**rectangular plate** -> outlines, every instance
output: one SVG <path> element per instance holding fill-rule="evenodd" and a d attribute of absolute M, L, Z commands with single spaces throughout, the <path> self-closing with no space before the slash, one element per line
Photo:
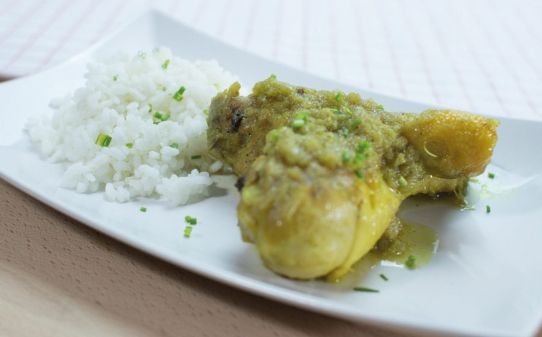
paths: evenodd
<path fill-rule="evenodd" d="M 86 63 L 98 54 L 128 51 L 147 50 L 157 46 L 168 46 L 178 56 L 188 59 L 216 59 L 222 66 L 238 75 L 246 87 L 275 73 L 282 81 L 323 89 L 336 89 L 359 92 L 363 97 L 373 97 L 391 111 L 423 111 L 427 105 L 394 98 L 327 80 L 254 56 L 209 37 L 156 12 L 149 12 L 105 41 L 58 67 L 36 75 L 0 84 L 0 177 L 49 205 L 92 227 L 117 239 L 179 266 L 208 277 L 263 296 L 304 308 L 351 320 L 364 322 L 405 331 L 497 336 L 530 336 L 537 332 L 542 316 L 542 265 L 539 251 L 542 246 L 542 152 L 532 145 L 542 144 L 542 123 L 503 119 L 499 131 L 499 141 L 490 170 L 497 174 L 496 179 L 481 178 L 479 184 L 470 184 L 476 210 L 463 211 L 441 202 L 430 202 L 417 207 L 411 203 L 401 208 L 401 216 L 408 221 L 430 225 L 440 236 L 439 250 L 429 265 L 414 271 L 392 266 L 378 266 L 362 277 L 333 285 L 319 281 L 299 282 L 278 277 L 263 267 L 254 248 L 241 241 L 235 211 L 239 195 L 232 186 L 233 178 L 218 178 L 218 184 L 228 192 L 184 207 L 170 208 L 158 201 L 149 200 L 120 204 L 106 202 L 102 193 L 80 194 L 59 187 L 62 165 L 48 163 L 34 151 L 22 129 L 29 116 L 51 113 L 48 104 L 51 98 L 64 95 L 82 85 Z M 189 240 L 183 239 L 183 217 L 188 214 L 197 216 L 200 222 Z M 354 284 L 380 289 L 378 294 L 353 292 Z M 377 276 L 384 272 L 390 280 L 385 282 Z M 485 205 L 491 205 L 492 214 L 485 214 Z M 146 214 L 138 210 L 143 203 L 148 209 Z"/>

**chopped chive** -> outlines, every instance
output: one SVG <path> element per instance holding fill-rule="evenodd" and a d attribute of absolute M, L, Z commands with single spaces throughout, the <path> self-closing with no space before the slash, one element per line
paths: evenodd
<path fill-rule="evenodd" d="M 360 170 L 355 170 L 356 177 L 357 176 L 359 179 L 363 179 L 364 177 L 364 175 L 362 171 Z"/>
<path fill-rule="evenodd" d="M 276 80 L 277 78 L 278 77 L 274 74 L 271 74 L 270 77 L 272 80 Z"/>
<path fill-rule="evenodd" d="M 197 159 L 201 159 L 202 157 L 202 155 L 194 155 L 190 157 L 192 158 L 190 159 L 195 159 L 193 160 Z"/>
<path fill-rule="evenodd" d="M 352 159 L 352 155 L 350 151 L 346 150 L 342 153 L 342 158 L 343 162 L 347 163 L 348 162 Z"/>
<path fill-rule="evenodd" d="M 163 114 L 157 111 L 153 115 L 153 122 L 154 124 L 158 124 L 161 122 L 168 120 L 170 117 L 170 115 L 165 113 Z"/>
<path fill-rule="evenodd" d="M 496 173 L 489 172 L 488 174 L 488 178 L 493 179 L 494 179 L 496 175 L 494 174 Z"/>
<path fill-rule="evenodd" d="M 186 226 L 184 229 L 184 237 L 186 238 L 190 238 L 192 230 L 192 227 L 190 226 Z"/>
<path fill-rule="evenodd" d="M 335 101 L 340 102 L 340 101 L 342 97 L 342 92 L 341 94 L 340 92 L 336 94 L 335 97 Z"/>
<path fill-rule="evenodd" d="M 179 144 L 177 143 L 172 143 L 168 146 L 176 149 L 180 148 L 179 147 Z"/>
<path fill-rule="evenodd" d="M 307 121 L 308 117 L 308 112 L 304 111 L 306 112 L 299 112 L 294 115 L 294 119 L 302 119 L 303 121 Z"/>
<path fill-rule="evenodd" d="M 362 122 L 361 118 L 357 118 L 353 120 L 352 123 L 351 127 L 353 128 L 357 128 L 358 126 L 362 124 Z"/>
<path fill-rule="evenodd" d="M 356 152 L 361 154 L 365 154 L 369 147 L 369 142 L 366 140 L 364 140 L 359 142 L 356 148 Z"/>
<path fill-rule="evenodd" d="M 268 135 L 272 141 L 274 141 L 278 140 L 279 136 L 279 132 L 275 129 L 271 131 L 268 134 Z"/>
<path fill-rule="evenodd" d="M 140 212 L 146 213 L 144 212 L 147 212 L 147 208 L 145 207 L 140 207 L 139 211 L 140 209 Z"/>
<path fill-rule="evenodd" d="M 412 270 L 416 268 L 416 260 L 415 256 L 411 255 L 406 259 L 405 265 L 408 269 Z"/>
<path fill-rule="evenodd" d="M 115 75 L 112 77 L 113 81 L 117 81 L 118 79 L 118 75 Z"/>
<path fill-rule="evenodd" d="M 106 134 L 100 133 L 97 137 L 96 141 L 94 142 L 98 145 L 102 147 L 107 147 L 109 146 L 112 139 L 112 137 Z"/>
<path fill-rule="evenodd" d="M 398 182 L 400 187 L 406 187 L 408 183 L 406 179 L 402 176 L 400 176 Z"/>
<path fill-rule="evenodd" d="M 492 213 L 491 212 L 491 207 L 488 205 L 486 205 L 486 214 Z"/>
<path fill-rule="evenodd" d="M 387 276 L 384 274 L 380 274 L 380 276 L 379 274 L 380 278 L 384 280 L 384 281 L 388 281 L 389 280 Z"/>
<path fill-rule="evenodd" d="M 359 165 L 365 160 L 365 155 L 360 153 L 356 153 L 354 160 L 354 165 L 358 166 Z"/>
<path fill-rule="evenodd" d="M 179 102 L 183 100 L 183 95 L 186 90 L 187 89 L 183 86 L 181 86 L 175 93 L 173 96 L 174 99 Z"/>
<path fill-rule="evenodd" d="M 197 223 L 197 219 L 196 217 L 192 217 L 188 215 L 186 216 L 185 217 L 185 222 L 191 225 L 196 225 Z"/>
<path fill-rule="evenodd" d="M 339 134 L 344 138 L 348 138 L 348 137 L 350 133 L 350 131 L 346 128 L 342 128 L 339 130 Z"/>
<path fill-rule="evenodd" d="M 127 148 L 133 148 L 133 145 L 135 144 L 131 143 L 127 143 L 125 144 Z"/>
<path fill-rule="evenodd" d="M 379 290 L 371 288 L 365 287 L 357 287 L 353 288 L 354 291 L 363 292 L 378 293 L 379 291 Z"/>
<path fill-rule="evenodd" d="M 352 110 L 348 107 L 345 107 L 343 108 L 345 113 L 349 115 L 352 115 L 353 114 Z"/>
<path fill-rule="evenodd" d="M 294 119 L 292 123 L 292 127 L 295 129 L 298 129 L 304 126 L 305 122 L 303 119 Z"/>
<path fill-rule="evenodd" d="M 335 114 L 340 115 L 338 114 L 342 114 L 342 113 L 341 109 L 337 108 L 332 108 L 332 110 Z"/>
<path fill-rule="evenodd" d="M 166 59 L 161 66 L 163 70 L 167 69 L 170 63 L 170 59 Z"/>

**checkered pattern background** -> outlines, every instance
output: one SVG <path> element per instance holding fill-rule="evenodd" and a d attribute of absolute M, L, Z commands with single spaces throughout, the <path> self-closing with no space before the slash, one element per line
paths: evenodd
<path fill-rule="evenodd" d="M 246 50 L 314 73 L 358 86 L 397 96 L 476 112 L 537 120 L 542 120 L 542 2 L 533 0 L 456 0 L 450 1 L 414 0 L 217 0 L 213 1 L 197 0 L 184 1 L 172 0 L 147 1 L 140 0 L 0 0 L 0 77 L 6 79 L 31 74 L 64 61 L 125 24 L 152 6 L 176 17 L 182 22 Z"/>

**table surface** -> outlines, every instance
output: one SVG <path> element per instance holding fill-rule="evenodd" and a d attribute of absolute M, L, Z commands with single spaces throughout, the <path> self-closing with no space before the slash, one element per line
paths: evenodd
<path fill-rule="evenodd" d="M 203 1 L 160 0 L 152 5 L 175 16 L 183 22 L 232 44 L 308 71 L 392 95 L 494 115 L 542 120 L 542 27 L 539 23 L 542 7 L 539 1 L 518 1 L 462 0 L 443 2 L 420 0 L 372 1 L 368 0 L 308 1 Z M 156 259 L 94 231 L 33 199 L 0 180 L 0 336 L 93 336 L 100 335 L 185 336 L 394 336 L 390 332 L 364 325 L 355 324 L 293 308 L 222 285 Z M 116 29 L 151 5 L 145 1 L 0 0 L 0 79 L 23 76 L 60 63 Z"/>

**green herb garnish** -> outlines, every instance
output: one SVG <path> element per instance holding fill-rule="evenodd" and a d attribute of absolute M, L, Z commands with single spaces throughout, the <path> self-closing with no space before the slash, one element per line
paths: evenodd
<path fill-rule="evenodd" d="M 378 275 L 381 276 L 379 277 L 385 281 L 388 281 L 389 280 L 386 275 L 382 274 Z"/>
<path fill-rule="evenodd" d="M 342 152 L 342 158 L 343 162 L 347 163 L 348 162 L 352 159 L 352 153 L 350 151 L 346 150 Z"/>
<path fill-rule="evenodd" d="M 301 119 L 294 119 L 292 123 L 292 127 L 295 129 L 299 129 L 303 127 L 305 125 L 305 121 Z"/>
<path fill-rule="evenodd" d="M 192 217 L 188 215 L 184 217 L 185 221 L 185 222 L 191 225 L 196 225 L 197 223 L 197 219 L 196 217 Z"/>
<path fill-rule="evenodd" d="M 279 139 L 279 134 L 278 130 L 274 129 L 275 130 L 271 130 L 268 134 L 268 138 L 269 136 L 272 141 L 275 141 Z"/>
<path fill-rule="evenodd" d="M 132 149 L 134 144 L 132 143 L 126 143 L 126 145 L 125 143 L 126 147 L 131 149 L 131 147 Z"/>
<path fill-rule="evenodd" d="M 406 259 L 405 265 L 407 268 L 408 269 L 412 270 L 416 268 L 416 260 L 415 256 L 411 255 Z"/>
<path fill-rule="evenodd" d="M 113 81 L 117 81 L 118 79 L 118 75 L 115 75 L 112 77 Z"/>
<path fill-rule="evenodd" d="M 170 63 L 170 59 L 166 59 L 161 66 L 163 70 L 167 69 Z"/>
<path fill-rule="evenodd" d="M 112 138 L 112 137 L 106 134 L 100 133 L 97 137 L 96 141 L 94 142 L 98 145 L 102 147 L 107 147 L 110 145 Z"/>
<path fill-rule="evenodd" d="M 179 148 L 179 144 L 177 143 L 171 143 L 169 146 L 169 147 L 177 149 Z"/>
<path fill-rule="evenodd" d="M 165 113 L 163 114 L 157 111 L 153 115 L 153 122 L 154 124 L 158 124 L 161 122 L 168 120 L 170 117 L 170 115 Z"/>
<path fill-rule="evenodd" d="M 278 77 L 274 74 L 271 74 L 270 77 L 272 80 L 276 80 L 277 78 Z"/>
<path fill-rule="evenodd" d="M 489 180 L 490 179 L 494 179 L 496 175 L 494 174 L 496 173 L 489 172 L 488 175 Z"/>
<path fill-rule="evenodd" d="M 350 131 L 346 128 L 342 128 L 339 130 L 339 134 L 344 138 L 348 138 L 348 137 L 350 133 Z"/>
<path fill-rule="evenodd" d="M 336 94 L 335 97 L 335 101 L 340 102 L 340 101 L 342 97 L 342 92 L 341 94 L 340 92 Z"/>
<path fill-rule="evenodd" d="M 186 226 L 184 229 L 184 237 L 186 238 L 190 238 L 192 230 L 192 227 L 190 226 Z"/>
<path fill-rule="evenodd" d="M 358 127 L 358 126 L 362 124 L 362 122 L 361 118 L 355 118 L 352 122 L 351 128 L 353 128 L 353 129 Z"/>
<path fill-rule="evenodd" d="M 359 179 L 363 179 L 364 177 L 364 175 L 362 171 L 360 170 L 355 170 L 356 177 L 357 176 Z"/>
<path fill-rule="evenodd" d="M 359 142 L 356 148 L 356 152 L 359 153 L 365 154 L 369 147 L 369 142 L 366 140 L 364 140 Z"/>
<path fill-rule="evenodd" d="M 353 288 L 354 291 L 363 292 L 378 293 L 379 291 L 379 290 L 366 287 L 357 287 Z"/>
<path fill-rule="evenodd" d="M 406 187 L 408 183 L 406 179 L 402 176 L 400 176 L 398 182 L 400 187 Z"/>
<path fill-rule="evenodd" d="M 492 213 L 491 212 L 491 207 L 488 205 L 486 205 L 486 214 Z"/>
<path fill-rule="evenodd" d="M 145 207 L 140 207 L 139 211 L 140 209 L 140 212 L 146 213 L 144 212 L 147 212 L 147 208 Z"/>
<path fill-rule="evenodd" d="M 303 127 L 308 118 L 308 112 L 299 112 L 294 115 L 294 118 L 292 122 L 292 127 L 295 129 L 299 129 Z"/>
<path fill-rule="evenodd" d="M 181 86 L 175 93 L 173 96 L 174 99 L 179 102 L 183 100 L 183 95 L 186 90 L 187 89 L 183 86 Z"/>
<path fill-rule="evenodd" d="M 354 163 L 355 165 L 359 165 L 366 159 L 367 151 L 369 147 L 369 145 L 368 141 L 364 140 L 359 142 L 356 148 L 356 154 L 354 159 Z"/>

